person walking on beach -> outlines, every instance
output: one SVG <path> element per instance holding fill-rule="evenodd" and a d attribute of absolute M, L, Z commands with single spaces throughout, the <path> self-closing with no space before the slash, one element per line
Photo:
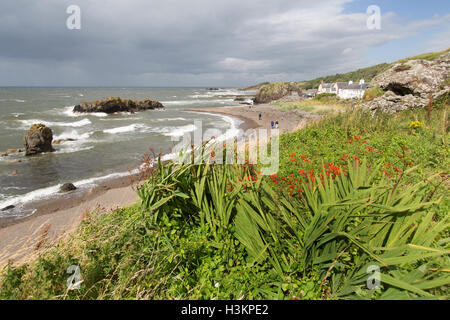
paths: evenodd
<path fill-rule="evenodd" d="M 279 124 L 278 119 L 275 123 L 275 128 L 278 129 L 279 128 Z"/>
<path fill-rule="evenodd" d="M 272 119 L 271 124 L 271 128 L 274 129 L 274 122 Z"/>
<path fill-rule="evenodd" d="M 263 114 L 259 113 L 259 120 L 262 120 L 262 115 Z"/>

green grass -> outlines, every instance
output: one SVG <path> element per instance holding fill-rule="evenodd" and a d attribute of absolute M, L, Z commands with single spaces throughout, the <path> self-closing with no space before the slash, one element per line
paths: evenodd
<path fill-rule="evenodd" d="M 303 89 L 307 89 L 318 88 L 318 87 L 322 81 L 326 83 L 343 82 L 347 82 L 351 80 L 354 81 L 358 81 L 363 78 L 366 82 L 370 82 L 374 77 L 390 68 L 391 64 L 384 63 L 367 68 L 363 68 L 352 72 L 342 74 L 338 74 L 331 76 L 322 77 L 307 81 L 303 82 L 301 85 Z"/>
<path fill-rule="evenodd" d="M 366 101 L 370 101 L 378 97 L 379 97 L 383 96 L 384 92 L 382 89 L 377 86 L 378 87 L 371 88 L 365 91 L 367 92 L 364 93 L 363 100 Z"/>
<path fill-rule="evenodd" d="M 285 111 L 296 110 L 296 109 L 314 114 L 324 115 L 328 115 L 333 114 L 339 112 L 343 112 L 350 107 L 351 102 L 339 98 L 334 94 L 330 94 L 324 93 L 320 94 L 313 98 L 296 102 L 272 103 L 274 105 L 280 106 L 280 111 Z"/>
<path fill-rule="evenodd" d="M 450 49 L 448 49 L 438 52 L 434 52 L 422 54 L 417 56 L 411 57 L 397 61 L 396 63 L 404 63 L 408 61 L 415 60 L 422 60 L 433 61 L 437 59 L 440 56 L 450 51 Z"/>
<path fill-rule="evenodd" d="M 356 108 L 331 116 L 302 130 L 280 137 L 280 170 L 277 176 L 261 178 L 258 167 L 249 165 L 159 165 L 157 172 L 138 190 L 143 204 L 119 210 L 106 216 L 94 211 L 72 237 L 45 252 L 37 260 L 19 267 L 10 266 L 6 268 L 0 281 L 0 299 L 292 299 L 448 299 L 450 238 L 448 181 L 449 153 L 448 103 L 436 100 L 429 120 L 426 110 L 405 111 L 394 115 L 370 114 Z M 80 265 L 83 282 L 79 291 L 66 291 L 67 269 L 70 265 Z M 381 271 L 381 289 L 368 290 L 366 285 L 369 265 L 377 265 Z M 411 121 L 419 121 L 425 125 L 417 128 L 410 128 Z"/>

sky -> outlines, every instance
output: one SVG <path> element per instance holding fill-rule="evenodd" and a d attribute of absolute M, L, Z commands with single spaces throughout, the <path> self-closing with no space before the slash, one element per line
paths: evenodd
<path fill-rule="evenodd" d="M 405 0 L 269 0 L 126 0 L 38 0 L 0 0 L 0 86 L 43 86 L 162 87 L 239 87 L 267 81 L 300 81 L 333 74 L 346 72 L 427 52 L 450 48 L 450 0 L 409 1 Z M 71 4 L 80 7 L 80 29 L 69 29 L 66 21 L 75 22 L 66 10 Z M 374 20 L 371 12 L 366 11 L 372 4 L 380 8 L 380 20 Z M 379 21 L 379 28 L 373 28 L 373 21 Z"/>

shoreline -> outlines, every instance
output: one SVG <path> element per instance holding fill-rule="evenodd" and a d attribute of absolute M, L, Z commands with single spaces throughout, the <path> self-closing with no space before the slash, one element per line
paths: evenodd
<path fill-rule="evenodd" d="M 36 248 L 36 244 L 41 242 L 44 235 L 46 245 L 52 244 L 59 240 L 65 235 L 71 234 L 80 224 L 88 212 L 100 208 L 106 214 L 117 209 L 135 204 L 140 200 L 134 188 L 139 180 L 137 174 L 130 174 L 122 177 L 109 179 L 89 189 L 69 194 L 65 197 L 57 199 L 44 199 L 33 203 L 36 212 L 28 217 L 9 220 L 5 219 L 0 222 L 0 267 L 7 264 L 9 260 L 15 264 L 21 264 L 33 258 L 40 250 Z M 304 112 L 290 111 L 279 111 L 277 106 L 267 105 L 257 105 L 253 106 L 220 107 L 212 108 L 193 108 L 185 111 L 223 115 L 241 120 L 238 129 L 244 130 L 261 128 L 270 129 L 270 119 L 278 119 L 280 126 L 280 133 L 295 131 L 317 117 Z M 258 113 L 263 113 L 262 121 L 258 120 Z"/>
<path fill-rule="evenodd" d="M 263 128 L 269 130 L 271 129 L 271 121 L 279 121 L 279 126 L 280 134 L 289 133 L 300 129 L 310 122 L 320 119 L 321 116 L 308 113 L 300 110 L 280 111 L 278 106 L 267 104 L 262 104 L 258 105 L 229 107 L 203 108 L 193 108 L 187 109 L 187 111 L 220 114 L 241 119 L 248 126 L 242 130 Z M 262 120 L 259 120 L 259 114 L 262 113 Z"/>

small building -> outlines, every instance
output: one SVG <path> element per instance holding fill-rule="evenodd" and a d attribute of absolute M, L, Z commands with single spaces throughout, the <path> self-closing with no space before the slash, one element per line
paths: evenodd
<path fill-rule="evenodd" d="M 353 83 L 351 80 L 347 85 L 340 87 L 339 87 L 337 95 L 341 98 L 344 99 L 362 99 L 366 90 L 367 90 L 369 86 L 363 79 L 358 83 Z"/>
<path fill-rule="evenodd" d="M 347 82 L 325 83 L 321 83 L 317 91 L 317 94 L 326 93 L 336 94 L 339 97 L 343 99 L 359 99 L 363 98 L 364 94 L 367 89 L 369 85 L 365 82 L 362 78 L 359 83 L 355 83 L 352 81 Z"/>

